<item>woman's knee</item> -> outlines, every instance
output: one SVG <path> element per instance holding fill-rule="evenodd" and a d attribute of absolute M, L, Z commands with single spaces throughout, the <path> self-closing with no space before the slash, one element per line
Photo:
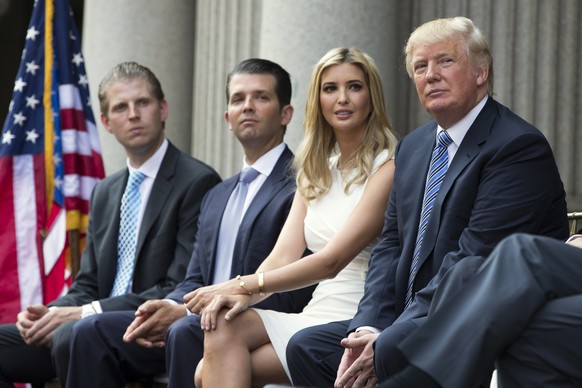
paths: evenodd
<path fill-rule="evenodd" d="M 247 330 L 252 330 L 253 325 L 249 325 L 244 315 L 238 316 L 231 320 L 227 321 L 225 320 L 224 316 L 227 310 L 223 310 L 218 314 L 217 321 L 219 323 L 214 330 L 208 330 L 204 331 L 204 350 L 205 354 L 214 350 L 221 351 L 238 342 L 245 339 Z"/>
<path fill-rule="evenodd" d="M 200 388 L 202 388 L 202 375 L 203 363 L 203 359 L 197 364 L 194 376 L 194 381 L 195 387 Z"/>

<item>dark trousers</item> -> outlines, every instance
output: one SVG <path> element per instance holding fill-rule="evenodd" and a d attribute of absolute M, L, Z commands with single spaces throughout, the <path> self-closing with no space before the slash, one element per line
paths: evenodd
<path fill-rule="evenodd" d="M 346 337 L 350 321 L 342 321 L 306 328 L 292 336 L 287 346 L 286 352 L 287 360 L 293 383 L 296 385 L 318 387 L 328 387 L 333 386 L 344 350 L 340 343 L 341 339 Z M 413 321 L 397 323 L 383 330 L 375 345 L 375 357 L 376 373 L 380 381 L 401 370 L 407 363 L 397 346 L 409 333 L 417 327 Z"/>
<path fill-rule="evenodd" d="M 124 343 L 122 336 L 134 318 L 134 311 L 118 311 L 95 315 L 84 319 L 74 328 L 71 340 L 71 360 L 67 383 L 69 388 L 86 387 L 124 387 L 125 382 L 146 379 L 168 372 L 169 387 L 194 387 L 193 381 L 195 369 L 203 354 L 203 334 L 199 325 L 199 317 L 195 315 L 184 317 L 170 326 L 166 338 L 166 348 L 145 348 L 134 342 Z"/>
<path fill-rule="evenodd" d="M 69 362 L 69 343 L 72 327 L 77 321 L 73 321 L 63 325 L 53 334 L 51 347 L 30 346 L 25 343 L 17 329 L 15 324 L 8 324 L 0 325 L 0 387 L 13 388 L 12 382 L 21 382 L 30 383 L 34 386 L 43 387 L 45 382 L 53 379 L 58 376 L 62 381 L 66 378 L 66 373 Z"/>
<path fill-rule="evenodd" d="M 582 387 L 582 340 L 582 295 L 574 295 L 549 301 L 541 308 L 528 325 L 503 353 L 497 362 L 499 387 Z"/>
<path fill-rule="evenodd" d="M 582 386 L 582 329 L 582 249 L 566 245 L 562 242 L 545 237 L 516 234 L 503 240 L 487 259 L 473 258 L 459 262 L 450 270 L 433 301 L 434 305 L 425 324 L 406 339 L 399 347 L 410 363 L 426 372 L 444 387 L 474 387 L 480 384 L 498 360 L 498 373 L 501 386 L 515 387 Z"/>
<path fill-rule="evenodd" d="M 350 320 L 309 327 L 299 331 L 291 337 L 286 349 L 286 357 L 293 384 L 301 386 L 320 387 L 331 387 L 335 381 L 338 367 L 340 363 L 344 350 L 340 343 L 341 339 L 345 337 Z"/>
<path fill-rule="evenodd" d="M 166 338 L 166 362 L 169 380 L 168 388 L 194 387 L 193 377 L 197 366 L 203 356 L 203 348 L 204 334 L 200 327 L 200 319 L 199 315 L 189 315 L 173 323 L 169 328 Z"/>
<path fill-rule="evenodd" d="M 67 387 L 75 388 L 82 387 L 86 388 L 93 387 L 123 387 L 127 381 L 131 381 L 145 377 L 152 377 L 165 371 L 165 363 L 164 349 L 159 348 L 147 349 L 135 343 L 125 343 L 122 338 L 125 331 L 134 318 L 134 311 L 114 311 L 91 316 L 83 319 L 74 327 L 71 338 L 71 360 L 68 372 Z"/>

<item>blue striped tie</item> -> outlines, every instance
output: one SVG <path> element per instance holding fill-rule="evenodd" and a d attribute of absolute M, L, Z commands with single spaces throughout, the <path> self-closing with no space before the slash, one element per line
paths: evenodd
<path fill-rule="evenodd" d="M 130 289 L 130 285 L 134 269 L 136 248 L 138 231 L 137 225 L 139 212 L 141 203 L 139 188 L 146 176 L 142 172 L 136 171 L 130 174 L 121 202 L 121 209 L 120 224 L 118 242 L 118 257 L 116 277 L 114 283 L 110 296 L 116 296 L 124 294 Z"/>
<path fill-rule="evenodd" d="M 413 300 L 413 295 L 412 291 L 415 278 L 418 271 L 418 264 L 422 244 L 424 236 L 434 202 L 448 168 L 448 147 L 453 141 L 446 131 L 442 130 L 439 134 L 437 143 L 433 151 L 426 184 L 419 226 L 414 253 L 409 276 L 405 305 L 407 308 Z"/>

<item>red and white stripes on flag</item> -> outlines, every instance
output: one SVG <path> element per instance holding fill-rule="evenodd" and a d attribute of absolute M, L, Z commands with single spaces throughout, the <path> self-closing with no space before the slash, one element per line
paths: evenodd
<path fill-rule="evenodd" d="M 42 303 L 42 274 L 40 270 L 40 259 L 37 248 L 41 244 L 38 225 L 42 221 L 37 217 L 45 208 L 37 209 L 37 204 L 44 202 L 44 193 L 34 189 L 38 186 L 44 187 L 43 154 L 39 155 L 24 155 L 0 158 L 0 217 L 2 221 L 0 225 L 0 275 L 2 279 L 0 283 L 0 315 L 2 323 L 13 321 L 16 314 L 29 304 Z M 27 260 L 18 260 L 19 257 Z"/>
<path fill-rule="evenodd" d="M 0 147 L 0 270 L 0 322 L 14 322 L 17 313 L 30 304 L 50 302 L 66 291 L 70 281 L 70 231 L 77 231 L 81 237 L 80 246 L 88 223 L 89 198 L 94 185 L 105 176 L 96 126 L 89 102 L 88 82 L 80 47 L 80 41 L 67 0 L 37 0 L 34 6 L 19 70 L 15 81 L 13 97 L 2 131 Z"/>

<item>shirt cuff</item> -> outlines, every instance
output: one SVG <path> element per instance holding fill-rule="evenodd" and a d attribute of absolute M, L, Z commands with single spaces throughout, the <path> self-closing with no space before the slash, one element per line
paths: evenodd
<path fill-rule="evenodd" d="M 93 307 L 91 303 L 90 303 L 80 306 L 82 307 L 81 314 L 81 319 L 83 319 L 89 316 L 96 314 L 96 312 Z"/>
<path fill-rule="evenodd" d="M 355 332 L 359 332 L 365 330 L 371 331 L 372 333 L 377 334 L 381 333 L 381 330 L 378 329 L 374 327 L 370 326 L 361 326 L 363 327 L 358 327 L 355 331 Z"/>
<path fill-rule="evenodd" d="M 103 311 L 99 301 L 92 301 L 91 304 L 96 314 L 100 314 L 104 312 Z"/>
<path fill-rule="evenodd" d="M 162 300 L 176 306 L 180 304 L 179 303 L 172 299 L 164 299 Z M 185 304 L 183 304 L 184 307 L 186 311 L 187 315 L 193 315 L 193 313 L 187 308 Z"/>

